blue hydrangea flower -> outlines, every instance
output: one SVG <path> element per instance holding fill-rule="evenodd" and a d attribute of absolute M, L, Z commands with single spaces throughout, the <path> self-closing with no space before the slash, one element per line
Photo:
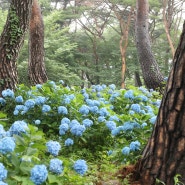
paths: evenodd
<path fill-rule="evenodd" d="M 25 101 L 24 105 L 29 109 L 34 108 L 35 104 L 35 101 L 31 99 L 29 99 Z"/>
<path fill-rule="evenodd" d="M 137 98 L 144 102 L 147 102 L 148 101 L 148 97 L 147 97 L 144 95 L 140 95 L 138 96 L 137 97 Z"/>
<path fill-rule="evenodd" d="M 48 173 L 47 169 L 45 165 L 35 165 L 31 170 L 31 176 L 30 178 L 32 182 L 36 185 L 40 185 L 44 182 L 46 181 L 48 174 Z"/>
<path fill-rule="evenodd" d="M 150 118 L 150 123 L 155 124 L 157 117 L 158 116 L 152 116 L 154 117 Z"/>
<path fill-rule="evenodd" d="M 69 127 L 70 126 L 66 123 L 61 123 L 61 125 L 59 127 L 59 134 L 61 135 L 65 135 L 66 131 L 68 131 Z"/>
<path fill-rule="evenodd" d="M 73 126 L 72 127 L 70 130 L 71 133 L 75 136 L 82 136 L 82 135 L 85 130 L 86 129 L 84 125 L 76 124 Z"/>
<path fill-rule="evenodd" d="M 93 121 L 89 119 L 86 119 L 82 121 L 83 125 L 87 128 L 87 127 L 91 127 L 93 125 Z"/>
<path fill-rule="evenodd" d="M 15 110 L 22 111 L 20 110 L 24 110 L 24 105 L 16 105 L 15 108 Z"/>
<path fill-rule="evenodd" d="M 119 117 L 118 119 L 117 115 L 113 115 L 109 117 L 109 120 L 112 121 L 119 121 Z"/>
<path fill-rule="evenodd" d="M 87 115 L 89 112 L 89 107 L 87 105 L 83 105 L 79 108 L 79 112 L 83 115 Z"/>
<path fill-rule="evenodd" d="M 42 87 L 42 85 L 40 84 L 36 84 L 36 88 L 38 89 L 41 89 Z"/>
<path fill-rule="evenodd" d="M 140 145 L 141 145 L 139 141 L 134 141 L 130 143 L 130 150 L 132 151 L 136 151 L 140 149 Z"/>
<path fill-rule="evenodd" d="M 1 139 L 0 140 L 0 153 L 2 154 L 6 154 L 10 152 L 13 152 L 15 148 L 16 145 L 13 138 L 11 137 L 5 137 Z"/>
<path fill-rule="evenodd" d="M 0 181 L 0 185 L 8 185 L 8 184 L 2 181 Z"/>
<path fill-rule="evenodd" d="M 6 131 L 4 129 L 3 125 L 0 124 L 0 139 L 6 136 Z"/>
<path fill-rule="evenodd" d="M 65 84 L 63 80 L 59 80 L 59 83 L 63 85 Z"/>
<path fill-rule="evenodd" d="M 111 150 L 110 149 L 107 153 L 108 156 L 112 155 L 113 151 Z"/>
<path fill-rule="evenodd" d="M 21 135 L 21 133 L 26 133 L 26 130 L 28 130 L 28 126 L 26 122 L 24 121 L 15 121 L 11 126 L 9 129 L 9 131 L 11 135 L 11 136 L 15 134 L 17 135 Z"/>
<path fill-rule="evenodd" d="M 15 99 L 16 102 L 19 103 L 23 103 L 23 101 L 24 101 L 22 96 L 17 96 Z"/>
<path fill-rule="evenodd" d="M 125 146 L 122 150 L 122 154 L 127 155 L 131 154 L 130 153 L 130 148 L 126 146 L 126 148 Z"/>
<path fill-rule="evenodd" d="M 55 141 L 51 141 L 53 140 L 49 141 L 46 143 L 47 150 L 51 155 L 56 156 L 57 156 L 60 150 L 61 150 L 61 146 L 59 142 Z"/>
<path fill-rule="evenodd" d="M 142 123 L 141 127 L 143 128 L 147 126 L 147 123 L 143 122 L 145 123 Z"/>
<path fill-rule="evenodd" d="M 13 114 L 15 115 L 15 116 L 19 114 L 19 111 L 18 110 L 14 110 Z"/>
<path fill-rule="evenodd" d="M 36 105 L 40 105 L 44 104 L 47 100 L 47 98 L 42 96 L 39 96 L 35 98 L 35 103 Z"/>
<path fill-rule="evenodd" d="M 42 112 L 45 113 L 49 112 L 51 109 L 52 108 L 48 105 L 44 104 L 42 107 Z"/>
<path fill-rule="evenodd" d="M 14 97 L 14 93 L 11 89 L 7 89 L 2 91 L 2 95 L 4 98 L 7 97 L 13 98 Z"/>
<path fill-rule="evenodd" d="M 99 112 L 99 110 L 98 106 L 91 106 L 93 107 L 89 107 L 90 112 L 94 113 L 95 114 Z"/>
<path fill-rule="evenodd" d="M 60 114 L 64 114 L 62 115 L 68 114 L 68 112 L 67 108 L 63 106 L 59 106 L 58 109 L 58 113 Z"/>
<path fill-rule="evenodd" d="M 109 113 L 105 107 L 104 107 L 100 109 L 99 112 L 100 116 L 102 116 L 106 117 L 110 114 Z"/>
<path fill-rule="evenodd" d="M 69 128 L 71 128 L 76 125 L 80 125 L 80 123 L 75 119 L 71 121 L 69 125 Z"/>
<path fill-rule="evenodd" d="M 70 146 L 74 144 L 74 143 L 73 139 L 69 138 L 65 140 L 65 146 Z"/>
<path fill-rule="evenodd" d="M 42 122 L 39 120 L 35 120 L 34 124 L 35 122 L 35 125 L 38 125 Z"/>
<path fill-rule="evenodd" d="M 79 174 L 83 176 L 88 169 L 88 167 L 85 160 L 82 160 L 80 159 L 75 162 L 73 167 L 75 171 Z"/>
<path fill-rule="evenodd" d="M 129 90 L 125 92 L 124 97 L 128 99 L 134 99 L 134 95 L 133 90 Z"/>
<path fill-rule="evenodd" d="M 61 120 L 61 124 L 67 123 L 65 124 L 70 124 L 70 120 L 68 118 L 65 117 Z"/>
<path fill-rule="evenodd" d="M 89 94 L 87 93 L 83 93 L 84 99 L 89 99 Z"/>
<path fill-rule="evenodd" d="M 125 122 L 123 126 L 122 125 L 122 130 L 125 131 L 130 131 L 134 129 L 134 124 L 131 122 Z"/>
<path fill-rule="evenodd" d="M 95 88 L 96 91 L 99 92 L 103 90 L 102 86 L 100 85 L 96 85 Z"/>
<path fill-rule="evenodd" d="M 141 112 L 141 108 L 139 104 L 132 104 L 131 106 L 131 110 L 135 111 L 136 113 L 140 113 Z"/>
<path fill-rule="evenodd" d="M 59 159 L 55 158 L 50 160 L 49 170 L 54 173 L 57 174 L 61 174 L 63 170 L 63 161 L 62 161 Z"/>
<path fill-rule="evenodd" d="M 98 122 L 101 123 L 101 122 L 105 122 L 106 120 L 104 116 L 99 116 L 98 118 Z"/>
<path fill-rule="evenodd" d="M 0 105 L 4 106 L 6 104 L 6 100 L 4 98 L 0 97 Z"/>
<path fill-rule="evenodd" d="M 110 89 L 115 90 L 116 89 L 116 85 L 114 84 L 110 84 L 109 87 Z"/>
<path fill-rule="evenodd" d="M 94 106 L 94 101 L 90 99 L 86 99 L 86 102 L 88 106 Z"/>
<path fill-rule="evenodd" d="M 113 121 L 107 121 L 106 124 L 107 128 L 111 131 L 115 129 L 116 129 L 116 123 Z"/>
<path fill-rule="evenodd" d="M 7 173 L 8 173 L 3 164 L 1 162 L 0 164 L 0 181 L 2 181 L 7 178 Z"/>

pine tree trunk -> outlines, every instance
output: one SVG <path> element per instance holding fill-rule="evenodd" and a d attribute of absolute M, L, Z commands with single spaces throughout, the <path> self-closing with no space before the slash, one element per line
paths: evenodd
<path fill-rule="evenodd" d="M 149 35 L 148 24 L 148 8 L 149 10 L 148 0 L 137 0 L 137 6 L 136 25 L 136 41 L 138 54 L 139 60 L 141 67 L 145 84 L 147 88 L 152 89 L 157 89 L 157 88 L 161 89 L 163 86 L 164 77 L 163 76 L 160 71 L 157 63 L 152 52 L 151 47 Z"/>
<path fill-rule="evenodd" d="M 167 185 L 173 185 L 174 183 L 173 179 L 176 174 L 180 174 L 181 176 L 180 180 L 185 184 L 185 119 L 185 23 L 184 21 L 182 36 L 181 34 L 180 42 L 175 54 L 173 65 L 167 84 L 164 96 L 160 107 L 159 112 L 157 119 L 156 124 L 151 137 L 143 153 L 142 159 L 141 159 L 139 172 L 142 179 L 142 184 L 152 185 L 155 184 L 156 178 L 161 180 Z"/>
<path fill-rule="evenodd" d="M 32 85 L 33 84 L 40 84 L 44 83 L 48 80 L 47 76 L 46 71 L 44 60 L 44 25 L 41 13 L 41 10 L 37 0 L 33 0 L 32 13 L 31 12 L 30 26 L 30 30 L 29 35 L 30 33 L 29 44 L 29 62 L 28 67 L 29 75 L 29 79 Z"/>
<path fill-rule="evenodd" d="M 6 24 L 0 38 L 0 93 L 5 89 L 9 88 L 14 90 L 18 82 L 17 68 L 16 63 L 17 57 L 18 59 L 19 52 L 23 43 L 25 33 L 27 30 L 30 17 L 31 8 L 32 4 L 32 0 L 12 0 L 11 3 L 7 19 Z"/>

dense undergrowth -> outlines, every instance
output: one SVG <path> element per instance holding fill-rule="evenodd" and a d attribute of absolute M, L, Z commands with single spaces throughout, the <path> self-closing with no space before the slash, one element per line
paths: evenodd
<path fill-rule="evenodd" d="M 160 95 L 155 91 L 149 91 L 143 87 L 138 88 L 134 87 L 130 87 L 126 89 L 117 90 L 114 84 L 108 86 L 104 85 L 94 85 L 90 88 L 70 87 L 64 87 L 62 81 L 57 83 L 50 81 L 42 85 L 39 84 L 30 88 L 21 84 L 14 92 L 8 89 L 3 91 L 0 100 L 1 109 L 0 116 L 0 184 L 6 184 L 13 185 L 17 184 L 28 185 L 41 184 L 46 185 L 50 184 L 55 185 L 91 185 L 95 184 L 99 181 L 108 179 L 123 165 L 134 164 L 140 156 L 153 128 L 160 103 Z"/>

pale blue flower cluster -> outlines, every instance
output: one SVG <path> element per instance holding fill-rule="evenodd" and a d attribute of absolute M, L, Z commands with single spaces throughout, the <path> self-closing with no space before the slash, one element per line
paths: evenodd
<path fill-rule="evenodd" d="M 34 108 L 35 104 L 35 101 L 33 99 L 29 99 L 25 101 L 24 105 L 29 109 Z"/>
<path fill-rule="evenodd" d="M 84 119 L 82 122 L 83 125 L 87 128 L 92 126 L 93 125 L 93 121 L 89 119 Z"/>
<path fill-rule="evenodd" d="M 131 151 L 136 151 L 140 149 L 140 145 L 141 145 L 139 141 L 134 141 L 130 143 L 130 147 L 129 145 Z"/>
<path fill-rule="evenodd" d="M 23 103 L 23 101 L 24 101 L 22 96 L 17 96 L 15 99 L 16 102 L 19 103 Z"/>
<path fill-rule="evenodd" d="M 67 138 L 64 143 L 65 143 L 65 146 L 70 146 L 74 144 L 74 143 L 73 139 L 69 138 Z"/>
<path fill-rule="evenodd" d="M 132 110 L 137 113 L 140 113 L 141 112 L 141 108 L 139 104 L 132 104 L 131 106 L 131 110 Z"/>
<path fill-rule="evenodd" d="M 110 114 L 106 108 L 104 107 L 99 110 L 99 115 L 102 116 L 106 117 Z"/>
<path fill-rule="evenodd" d="M 8 184 L 2 181 L 0 181 L 0 185 L 8 185 Z"/>
<path fill-rule="evenodd" d="M 140 101 L 147 102 L 148 101 L 148 97 L 144 95 L 140 95 L 135 98 L 142 100 Z"/>
<path fill-rule="evenodd" d="M 56 174 L 61 174 L 63 170 L 63 161 L 62 161 L 59 159 L 55 158 L 50 160 L 49 169 L 50 171 Z"/>
<path fill-rule="evenodd" d="M 80 159 L 75 162 L 73 167 L 76 172 L 81 175 L 84 175 L 88 169 L 88 167 L 85 160 L 82 160 Z"/>
<path fill-rule="evenodd" d="M 27 129 L 28 131 L 28 126 L 26 122 L 24 121 L 22 121 L 18 120 L 20 121 L 15 121 L 11 126 L 9 129 L 10 134 L 11 136 L 15 134 L 16 135 L 21 135 L 21 133 L 26 133 Z"/>
<path fill-rule="evenodd" d="M 89 107 L 87 105 L 83 105 L 79 108 L 79 112 L 83 115 L 87 115 L 89 112 Z"/>
<path fill-rule="evenodd" d="M 114 84 L 110 84 L 109 87 L 110 89 L 115 90 L 116 89 L 116 85 Z"/>
<path fill-rule="evenodd" d="M 70 104 L 71 102 L 75 97 L 75 95 L 73 94 L 69 94 L 71 95 L 64 95 L 63 103 L 66 104 Z"/>
<path fill-rule="evenodd" d="M 14 98 L 14 93 L 11 89 L 7 89 L 2 91 L 2 95 L 4 98 L 9 97 L 10 98 Z"/>
<path fill-rule="evenodd" d="M 47 100 L 47 98 L 42 96 L 39 96 L 34 99 L 36 105 L 43 105 Z"/>
<path fill-rule="evenodd" d="M 115 129 L 116 129 L 116 123 L 113 121 L 106 121 L 106 125 L 109 130 L 111 131 Z"/>
<path fill-rule="evenodd" d="M 56 156 L 58 155 L 60 150 L 61 150 L 61 146 L 59 142 L 55 141 L 51 141 L 53 140 L 49 141 L 46 143 L 47 150 L 51 155 Z"/>
<path fill-rule="evenodd" d="M 84 125 L 78 124 L 76 124 L 71 127 L 70 132 L 75 136 L 82 136 L 83 133 L 86 129 Z"/>
<path fill-rule="evenodd" d="M 45 113 L 49 112 L 51 109 L 50 105 L 48 105 L 44 104 L 42 107 L 42 112 Z"/>
<path fill-rule="evenodd" d="M 61 114 L 65 115 L 68 114 L 68 111 L 66 107 L 64 106 L 59 106 L 58 109 L 58 113 Z"/>
<path fill-rule="evenodd" d="M 34 121 L 35 125 L 40 125 L 41 121 L 37 119 L 36 121 L 35 119 L 35 123 Z"/>
<path fill-rule="evenodd" d="M 7 171 L 2 163 L 0 163 L 0 181 L 2 181 L 6 179 L 7 177 L 7 175 L 8 171 Z"/>
<path fill-rule="evenodd" d="M 11 137 L 5 137 L 1 139 L 0 140 L 0 153 L 2 154 L 6 154 L 14 151 L 16 145 L 14 139 Z"/>
<path fill-rule="evenodd" d="M 122 150 L 122 154 L 127 155 L 131 154 L 130 153 L 130 148 L 126 146 L 126 148 L 125 146 Z"/>
<path fill-rule="evenodd" d="M 41 84 L 37 84 L 35 85 L 37 89 L 41 89 L 42 87 L 42 85 Z"/>
<path fill-rule="evenodd" d="M 4 129 L 3 125 L 0 124 L 0 139 L 6 136 L 6 131 Z"/>
<path fill-rule="evenodd" d="M 155 124 L 157 117 L 158 116 L 154 116 L 150 118 L 150 123 Z"/>
<path fill-rule="evenodd" d="M 61 123 L 61 125 L 59 127 L 59 134 L 61 135 L 65 135 L 65 134 L 68 130 L 69 129 L 69 125 L 66 123 Z"/>
<path fill-rule="evenodd" d="M 46 181 L 48 174 L 48 173 L 47 169 L 45 165 L 36 165 L 31 169 L 31 173 L 30 180 L 36 185 L 40 185 L 44 182 Z"/>
<path fill-rule="evenodd" d="M 125 92 L 124 97 L 128 99 L 134 99 L 134 94 L 133 90 L 129 90 Z"/>
<path fill-rule="evenodd" d="M 0 103 L 3 107 L 6 103 L 6 100 L 4 98 L 0 97 Z"/>

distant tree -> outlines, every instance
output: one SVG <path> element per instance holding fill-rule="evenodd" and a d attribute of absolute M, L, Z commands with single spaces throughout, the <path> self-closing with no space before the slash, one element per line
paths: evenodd
<path fill-rule="evenodd" d="M 157 89 L 157 88 L 161 89 L 163 86 L 163 81 L 164 79 L 162 74 L 152 52 L 150 40 L 149 35 L 148 24 L 148 13 L 149 7 L 148 0 L 137 0 L 136 7 L 137 11 L 136 16 L 136 41 L 138 54 L 139 60 L 141 67 L 144 80 L 146 87 L 150 89 Z"/>
<path fill-rule="evenodd" d="M 29 54 L 28 71 L 30 83 L 35 85 L 36 84 L 40 84 L 45 83 L 48 79 L 46 72 L 46 70 L 44 60 L 44 25 L 43 21 L 40 7 L 38 3 L 38 0 L 33 0 L 32 10 L 31 15 L 29 30 Z"/>
<path fill-rule="evenodd" d="M 0 38 L 0 93 L 5 89 L 9 88 L 14 90 L 18 82 L 17 69 L 16 65 L 16 61 L 18 57 L 20 49 L 23 43 L 24 39 L 25 31 L 26 33 L 28 26 L 30 17 L 32 2 L 34 1 L 30 0 L 12 0 L 10 6 L 7 19 L 6 24 Z"/>

